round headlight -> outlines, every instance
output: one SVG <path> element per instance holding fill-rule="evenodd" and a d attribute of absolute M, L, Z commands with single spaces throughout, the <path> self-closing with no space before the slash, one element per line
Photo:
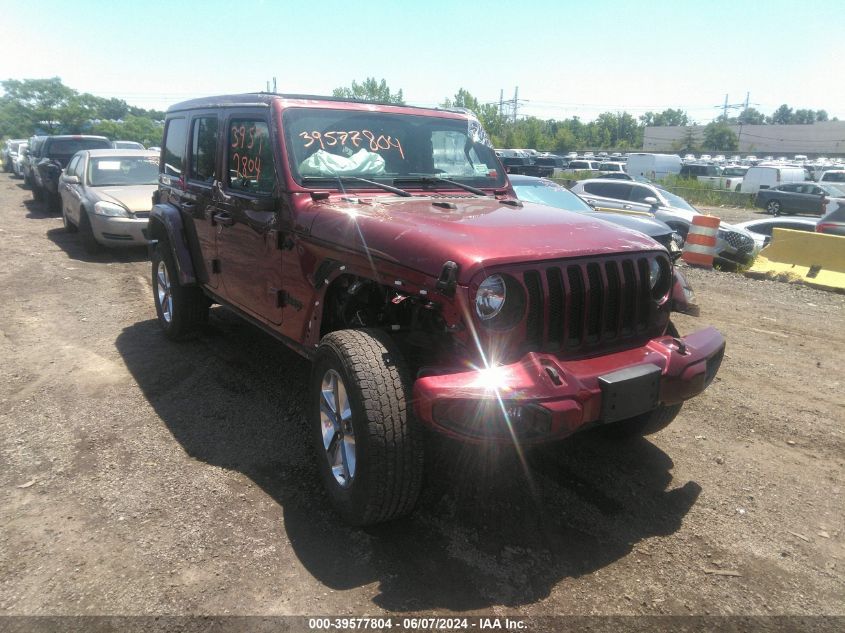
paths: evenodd
<path fill-rule="evenodd" d="M 659 262 L 657 258 L 649 259 L 649 277 L 650 289 L 654 290 L 656 285 L 660 281 L 661 271 L 661 267 Z"/>
<path fill-rule="evenodd" d="M 649 281 L 652 298 L 656 301 L 660 302 L 667 294 L 671 288 L 672 284 L 672 268 L 668 261 L 665 257 L 656 257 L 648 261 Z"/>
<path fill-rule="evenodd" d="M 476 294 L 475 305 L 476 311 L 480 319 L 485 321 L 492 319 L 500 313 L 505 304 L 507 293 L 505 280 L 499 275 L 493 275 L 486 278 L 480 285 Z"/>

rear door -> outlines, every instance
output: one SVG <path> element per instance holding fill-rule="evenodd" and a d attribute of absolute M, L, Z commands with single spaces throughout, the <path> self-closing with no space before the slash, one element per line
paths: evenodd
<path fill-rule="evenodd" d="M 275 159 L 275 144 L 271 142 L 269 108 L 230 112 L 226 119 L 224 129 L 223 185 L 215 190 L 213 225 L 217 227 L 217 244 L 223 290 L 227 299 L 249 313 L 275 324 L 282 322 L 282 253 L 278 240 L 278 202 L 279 190 L 276 182 Z"/>
<path fill-rule="evenodd" d="M 220 122 L 217 110 L 195 112 L 189 123 L 186 190 L 192 199 L 183 203 L 183 214 L 190 217 L 192 221 L 185 223 L 190 239 L 194 240 L 201 254 L 202 266 L 198 273 L 205 283 L 216 289 L 219 285 L 219 270 L 217 239 L 218 227 L 214 225 L 213 216 L 216 211 L 213 199 L 214 186 L 220 182 L 220 167 L 218 163 L 220 139 Z"/>
<path fill-rule="evenodd" d="M 582 197 L 589 203 L 601 208 L 622 211 L 630 210 L 631 206 L 628 201 L 628 197 L 630 193 L 631 187 L 628 183 L 616 181 L 598 181 L 594 182 L 589 182 L 583 185 L 584 191 Z"/>

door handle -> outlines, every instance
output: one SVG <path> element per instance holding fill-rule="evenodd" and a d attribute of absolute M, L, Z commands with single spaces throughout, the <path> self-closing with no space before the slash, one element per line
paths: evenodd
<path fill-rule="evenodd" d="M 212 224 L 219 224 L 222 226 L 232 226 L 235 222 L 234 218 L 229 214 L 224 212 L 212 215 Z"/>
<path fill-rule="evenodd" d="M 623 209 L 627 209 L 630 210 L 632 208 L 631 205 L 625 204 L 624 206 L 623 204 Z"/>

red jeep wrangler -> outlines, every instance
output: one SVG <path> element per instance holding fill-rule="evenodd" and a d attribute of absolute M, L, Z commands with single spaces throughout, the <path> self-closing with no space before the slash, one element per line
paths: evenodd
<path fill-rule="evenodd" d="M 207 319 L 210 303 L 222 304 L 312 361 L 309 422 L 323 478 L 334 505 L 347 521 L 362 526 L 410 513 L 420 491 L 423 469 L 422 426 L 465 440 L 523 444 L 552 441 L 594 425 L 642 435 L 663 428 L 677 415 L 683 401 L 702 392 L 715 377 L 723 355 L 725 339 L 712 327 L 680 339 L 669 321 L 672 302 L 682 297 L 667 250 L 644 235 L 547 206 L 518 201 L 482 127 L 469 112 L 362 103 L 319 97 L 260 93 L 206 98 L 176 105 L 168 109 L 159 181 L 148 231 L 152 241 L 152 278 L 158 319 L 168 337 L 180 338 Z"/>

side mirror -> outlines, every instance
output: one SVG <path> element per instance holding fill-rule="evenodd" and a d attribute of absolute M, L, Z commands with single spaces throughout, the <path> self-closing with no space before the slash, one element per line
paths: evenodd
<path fill-rule="evenodd" d="M 655 206 L 659 205 L 659 202 L 656 197 L 650 196 L 643 199 L 643 202 L 650 205 L 651 206 Z"/>
<path fill-rule="evenodd" d="M 76 185 L 80 184 L 80 180 L 78 176 L 74 175 L 66 175 L 62 177 L 62 181 L 66 184 L 72 185 Z"/>

